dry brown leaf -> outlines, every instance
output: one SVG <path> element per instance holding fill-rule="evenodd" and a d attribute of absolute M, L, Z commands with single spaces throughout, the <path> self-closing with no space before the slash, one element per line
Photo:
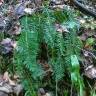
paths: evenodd
<path fill-rule="evenodd" d="M 3 80 L 7 82 L 9 82 L 10 77 L 9 79 L 9 73 L 6 71 L 3 76 Z"/>
<path fill-rule="evenodd" d="M 0 51 L 1 51 L 2 54 L 7 54 L 13 51 L 13 48 L 16 48 L 17 44 L 17 42 L 10 39 L 11 38 L 5 38 L 7 39 L 3 39 L 1 43 L 1 47 L 2 46 Z"/>
<path fill-rule="evenodd" d="M 16 86 L 16 82 L 12 80 L 9 78 L 9 85 L 14 86 Z"/>
<path fill-rule="evenodd" d="M 9 76 L 9 73 L 7 71 L 5 72 L 3 77 L 4 81 L 8 82 L 9 85 L 13 86 L 17 85 L 15 84 L 16 82 L 11 80 Z"/>
<path fill-rule="evenodd" d="M 21 27 L 19 22 L 15 22 L 13 25 L 13 27 L 9 30 L 8 34 L 11 35 L 19 35 L 21 32 Z"/>
<path fill-rule="evenodd" d="M 92 65 L 88 66 L 85 70 L 85 74 L 84 72 L 85 76 L 86 76 L 91 79 L 92 79 L 96 78 L 96 67 L 95 67 Z"/>

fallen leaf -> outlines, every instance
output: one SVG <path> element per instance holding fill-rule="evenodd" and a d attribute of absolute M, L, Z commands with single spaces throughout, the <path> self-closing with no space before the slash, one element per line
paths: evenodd
<path fill-rule="evenodd" d="M 85 70 L 85 74 L 84 72 L 85 76 L 86 76 L 91 79 L 92 79 L 96 78 L 96 67 L 95 67 L 92 65 L 88 66 Z"/>
<path fill-rule="evenodd" d="M 8 32 L 9 35 L 17 35 L 21 34 L 21 27 L 19 22 L 15 22 L 13 25 L 13 26 Z"/>
<path fill-rule="evenodd" d="M 21 84 L 18 84 L 13 87 L 13 92 L 17 95 L 15 96 L 19 96 L 19 95 L 23 90 L 23 88 Z"/>
<path fill-rule="evenodd" d="M 14 49 L 17 47 L 17 42 L 15 41 L 14 40 L 12 44 L 11 44 Z"/>
<path fill-rule="evenodd" d="M 39 88 L 38 91 L 38 96 L 46 96 L 46 93 L 44 89 L 43 88 Z"/>
<path fill-rule="evenodd" d="M 7 72 L 5 72 L 3 77 L 4 81 L 8 82 L 9 85 L 14 86 L 16 85 L 16 82 L 11 80 L 9 76 L 9 73 Z"/>
<path fill-rule="evenodd" d="M 25 6 L 21 3 L 20 3 L 16 5 L 15 10 L 15 14 L 19 17 L 23 16 L 25 13 L 24 12 Z"/>
<path fill-rule="evenodd" d="M 5 38 L 7 39 L 3 39 L 1 42 L 1 50 L 0 50 L 2 54 L 7 54 L 13 51 L 14 47 L 15 49 L 17 44 L 16 41 L 11 40 L 10 38 Z"/>
<path fill-rule="evenodd" d="M 6 71 L 3 76 L 3 80 L 6 82 L 8 82 L 10 78 L 9 79 L 9 75 L 7 71 Z"/>
<path fill-rule="evenodd" d="M 25 8 L 24 11 L 26 13 L 31 15 L 31 14 L 35 12 L 36 9 L 35 8 L 33 9 L 29 8 Z"/>
<path fill-rule="evenodd" d="M 12 92 L 13 92 L 12 87 L 10 85 L 6 83 L 7 84 L 3 84 L 5 85 L 0 87 L 0 91 L 4 92 L 8 94 Z"/>

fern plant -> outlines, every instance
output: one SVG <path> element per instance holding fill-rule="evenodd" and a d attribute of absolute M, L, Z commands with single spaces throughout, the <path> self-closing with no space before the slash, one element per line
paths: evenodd
<path fill-rule="evenodd" d="M 78 57 L 80 53 L 80 50 L 75 46 L 81 47 L 76 36 L 76 31 L 78 30 L 78 26 L 76 21 L 74 19 L 72 14 L 70 10 L 52 10 L 45 7 L 46 8 L 43 8 L 41 13 L 35 13 L 31 16 L 26 16 L 21 19 L 22 29 L 22 33 L 20 37 L 18 42 L 18 46 L 14 56 L 15 60 L 16 68 L 18 73 L 22 75 L 21 76 L 24 82 L 22 83 L 27 87 L 25 87 L 27 91 L 26 96 L 37 96 L 37 94 L 35 93 L 38 88 L 42 86 L 40 82 L 42 82 L 44 77 L 46 73 L 43 68 L 39 61 L 40 61 L 41 58 L 48 63 L 50 67 L 53 71 L 52 78 L 49 79 L 52 80 L 55 82 L 55 92 L 56 92 L 55 96 L 59 95 L 58 94 L 58 82 L 63 79 L 65 72 L 65 70 L 67 70 L 69 75 L 68 77 L 71 79 L 70 77 L 72 73 L 72 71 L 71 71 L 74 66 L 72 68 L 72 64 L 71 57 L 74 55 Z M 55 26 L 54 26 L 56 22 L 57 22 L 69 29 L 69 32 L 67 33 L 61 33 L 57 32 Z M 47 52 L 43 53 L 43 50 L 39 48 L 42 48 L 40 47 L 42 43 L 47 45 L 46 48 L 47 46 L 46 50 Z M 77 79 L 78 83 L 76 86 L 79 87 L 83 89 L 84 88 L 79 86 L 82 86 L 78 80 Z M 79 68 L 76 70 L 78 70 L 73 72 L 74 74 L 77 72 L 80 77 L 79 71 Z M 43 58 L 45 57 L 41 55 L 42 53 L 45 55 L 47 59 Z M 77 76 L 76 74 L 75 76 Z M 80 79 L 79 77 L 78 79 Z M 73 78 L 72 80 L 74 80 Z M 40 57 L 41 56 L 43 57 Z"/>

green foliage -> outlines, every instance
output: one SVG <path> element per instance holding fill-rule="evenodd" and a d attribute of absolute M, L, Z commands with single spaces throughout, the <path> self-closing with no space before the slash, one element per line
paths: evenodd
<path fill-rule="evenodd" d="M 27 93 L 25 94 L 29 94 L 25 96 L 36 96 L 35 90 L 39 87 L 40 83 L 46 74 L 41 66 L 38 61 L 41 58 L 38 58 L 42 53 L 39 52 L 43 49 L 40 49 L 41 44 L 43 43 L 47 45 L 47 61 L 45 60 L 50 66 L 52 68 L 53 72 L 52 77 L 54 78 L 49 78 L 56 82 L 56 96 L 57 96 L 58 82 L 63 79 L 65 71 L 66 69 L 68 72 L 70 78 L 71 73 L 72 74 L 71 70 L 72 70 L 74 66 L 71 66 L 71 55 L 72 57 L 75 53 L 75 56 L 79 57 L 80 50 L 77 48 L 82 46 L 80 44 L 78 41 L 78 40 L 76 33 L 77 29 L 78 31 L 78 26 L 76 21 L 74 20 L 71 12 L 67 10 L 60 11 L 56 10 L 54 11 L 47 8 L 44 8 L 42 12 L 43 13 L 36 13 L 31 16 L 26 16 L 21 19 L 22 29 L 22 33 L 18 42 L 18 47 L 15 53 L 15 60 L 17 71 L 17 72 L 21 73 L 22 79 L 26 81 L 27 82 L 23 82 L 26 87 Z M 61 33 L 57 32 L 55 26 L 54 26 L 56 22 L 60 23 L 65 26 L 69 29 L 69 32 Z M 75 72 L 72 72 L 75 74 L 79 74 L 79 68 L 77 68 Z M 75 83 L 75 79 L 73 79 L 72 79 L 72 83 L 74 81 Z M 77 80 L 77 75 L 73 78 L 76 78 Z M 43 59 L 45 58 L 43 57 L 42 57 Z M 80 83 L 79 81 L 78 84 Z"/>
<path fill-rule="evenodd" d="M 36 16 L 28 17 L 27 19 L 27 15 L 26 17 L 22 18 L 21 22 L 22 24 L 22 34 L 19 40 L 18 45 L 17 51 L 15 56 L 16 62 L 16 67 L 17 71 L 20 75 L 24 81 L 23 83 L 25 87 L 26 90 L 28 90 L 26 94 L 30 94 L 26 96 L 36 96 L 34 89 L 35 87 L 33 88 L 34 83 L 32 83 L 32 79 L 36 80 L 39 76 L 40 78 L 43 73 L 43 71 L 40 65 L 40 64 L 37 63 L 37 57 L 39 49 L 39 32 L 41 32 L 37 30 L 39 30 L 38 27 L 39 23 L 38 25 L 39 18 L 37 16 L 35 17 Z"/>
<path fill-rule="evenodd" d="M 39 44 L 38 39 L 38 33 L 39 31 L 35 28 L 38 27 L 34 25 L 36 25 L 36 21 L 35 18 L 31 18 L 33 17 L 29 18 L 25 17 L 26 18 L 23 18 L 21 22 L 23 22 L 21 23 L 25 25 L 21 25 L 25 27 L 24 28 L 22 31 L 22 34 L 19 40 L 18 46 L 18 50 L 17 57 L 19 61 L 20 65 L 21 64 L 23 63 L 25 67 L 29 69 L 29 72 L 30 70 L 33 74 L 33 77 L 36 78 L 34 76 L 37 76 L 42 74 L 40 72 L 41 72 L 40 68 L 41 69 L 39 65 L 39 63 L 38 65 L 36 60 L 37 56 Z M 31 26 L 35 26 L 30 29 L 29 26 L 29 24 L 28 23 L 31 22 L 30 25 Z M 32 21 L 29 20 L 32 19 Z M 39 73 L 40 73 L 39 75 L 38 73 Z M 39 70 L 36 70 L 37 69 Z"/>
<path fill-rule="evenodd" d="M 73 85 L 74 83 L 76 87 L 77 85 L 77 87 L 80 91 L 79 92 L 79 96 L 83 96 L 83 85 L 82 80 L 80 76 L 79 70 L 80 68 L 78 59 L 76 55 L 72 55 L 71 58 L 71 80 Z"/>

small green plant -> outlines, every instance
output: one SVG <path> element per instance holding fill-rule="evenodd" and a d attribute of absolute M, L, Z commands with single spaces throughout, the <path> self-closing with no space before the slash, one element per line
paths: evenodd
<path fill-rule="evenodd" d="M 58 90 L 60 89 L 58 81 L 59 82 L 63 80 L 66 73 L 69 79 L 70 78 L 69 82 L 72 81 L 72 86 L 76 86 L 76 90 L 81 94 L 82 89 L 83 91 L 83 86 L 80 80 L 79 65 L 78 58 L 80 54 L 80 51 L 78 47 L 81 47 L 81 45 L 77 37 L 75 36 L 77 36 L 76 32 L 78 29 L 79 28 L 77 23 L 74 19 L 71 11 L 65 9 L 61 11 L 62 10 L 52 10 L 47 8 L 43 8 L 41 13 L 36 13 L 31 16 L 25 16 L 22 18 L 21 19 L 22 29 L 22 33 L 19 39 L 18 44 L 17 50 L 15 52 L 14 56 L 16 65 L 16 69 L 22 78 L 23 83 L 25 87 L 23 87 L 27 90 L 25 96 L 37 96 L 36 91 L 40 87 L 45 87 L 43 84 L 44 78 L 46 74 L 46 72 L 42 66 L 39 61 L 41 60 L 46 61 L 52 70 L 52 73 L 50 79 L 47 80 L 48 83 L 50 81 L 55 91 L 55 96 L 59 96 Z M 61 25 L 66 27 L 69 31 L 70 32 L 61 32 L 63 33 L 57 32 L 57 31 L 55 27 L 55 23 L 57 23 Z M 42 44 L 45 45 L 46 45 L 46 52 L 41 48 Z M 73 65 L 76 64 L 73 62 L 77 61 L 77 65 Z M 53 85 L 52 82 L 55 82 Z M 71 70 L 76 69 L 73 71 Z M 74 75 L 74 76 L 72 75 L 73 73 Z M 75 56 L 74 58 L 72 57 Z M 82 96 L 84 95 L 79 95 Z M 67 74 L 66 72 L 67 70 Z"/>

